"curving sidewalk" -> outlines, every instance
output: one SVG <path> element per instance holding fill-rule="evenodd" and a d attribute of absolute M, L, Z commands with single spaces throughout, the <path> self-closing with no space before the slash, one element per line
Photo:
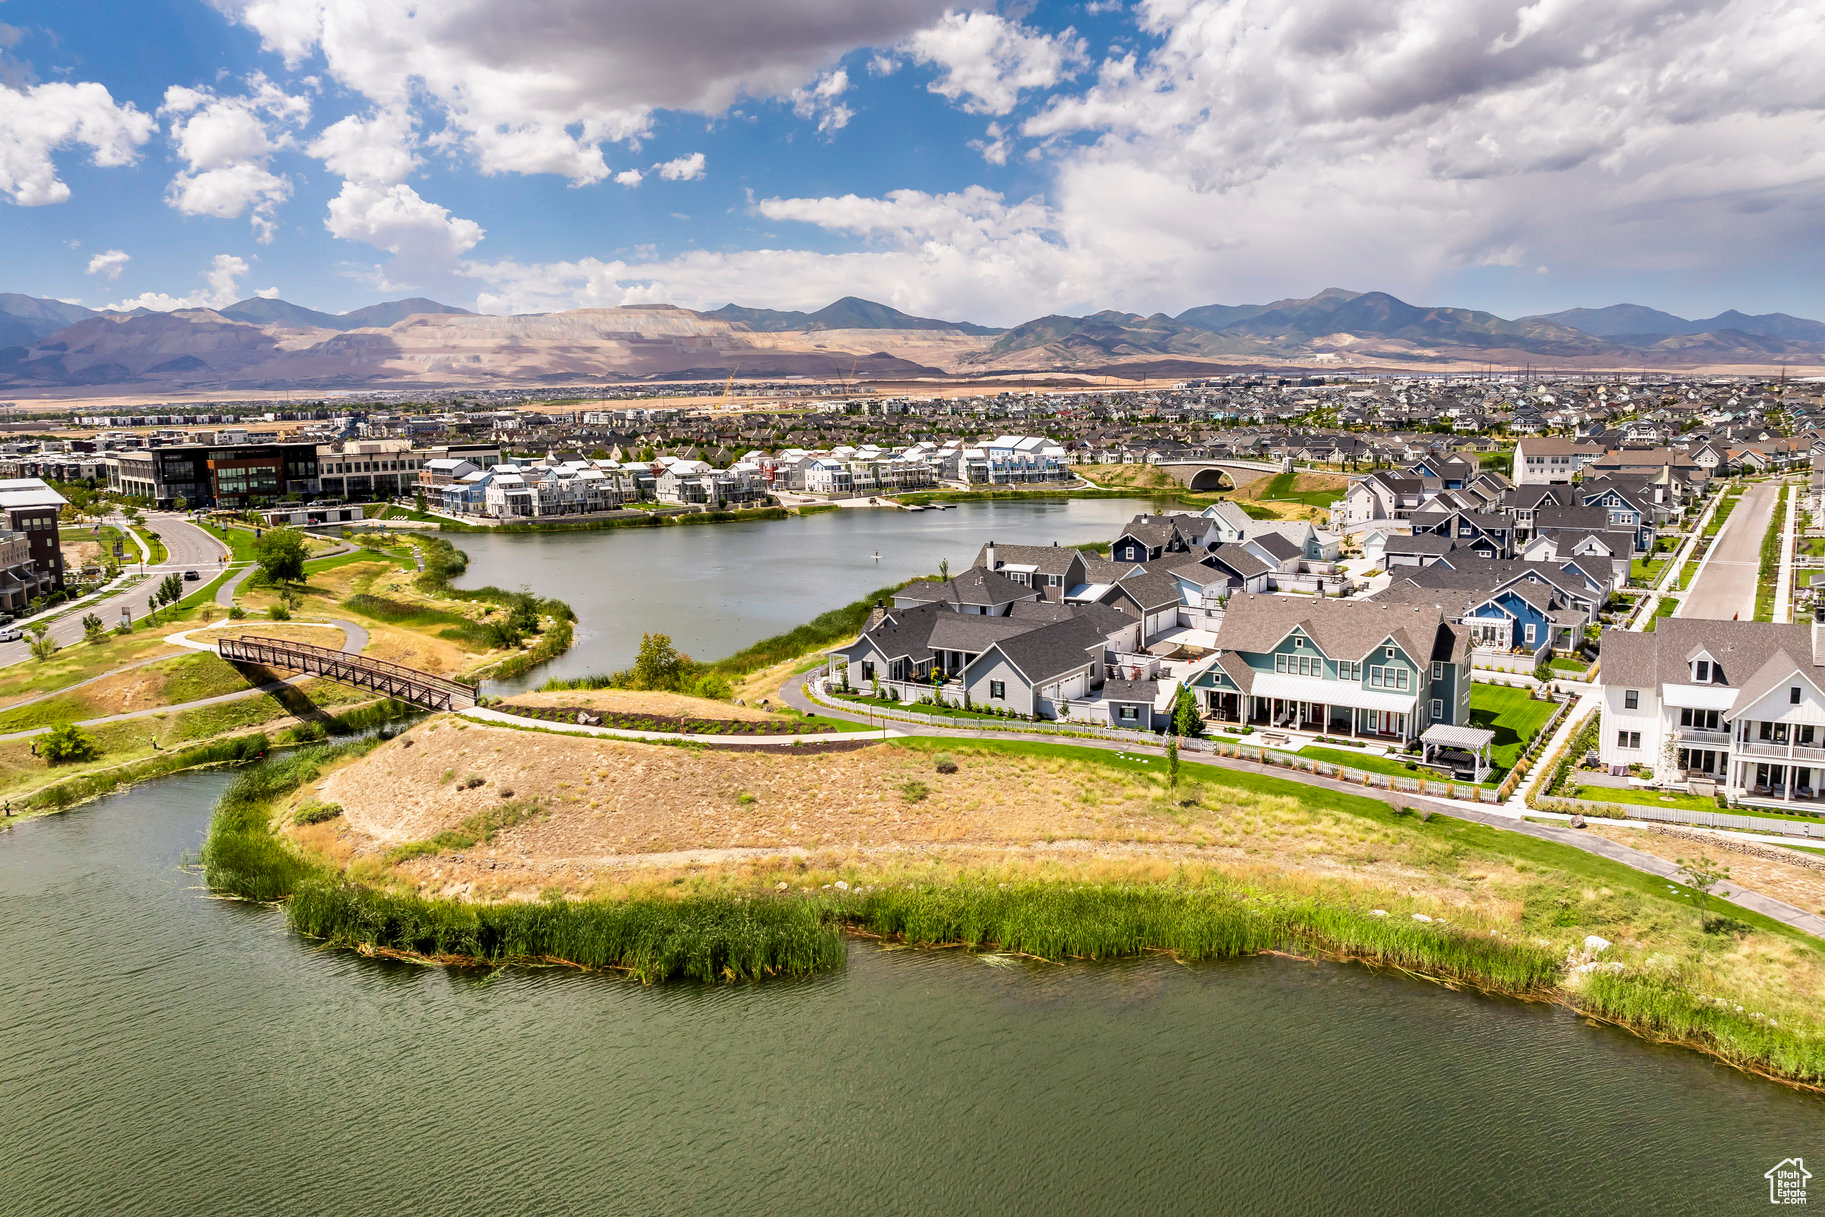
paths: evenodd
<path fill-rule="evenodd" d="M 76 721 L 79 726 L 100 726 L 175 713 L 230 702 L 276 691 L 310 678 L 301 674 L 240 690 L 184 702 Z M 353 622 L 333 620 L 326 622 L 293 622 L 289 624 L 342 629 L 345 634 L 343 653 L 356 654 L 364 648 L 368 639 L 367 631 Z M 64 693 L 124 671 L 173 658 L 168 654 L 125 666 L 33 699 L 37 701 Z M 196 628 L 165 636 L 166 642 L 193 650 L 214 653 L 214 646 L 189 636 L 209 627 Z M 28 738 L 50 730 L 49 725 L 0 735 L 0 741 Z M 8 709 L 32 703 L 23 701 Z"/>
<path fill-rule="evenodd" d="M 1202 753 L 1181 751 L 1181 764 L 1248 772 L 1378 800 L 1396 807 L 1424 807 L 1427 811 L 1563 844 L 1676 883 L 1681 870 L 1676 864 L 1596 834 L 1522 817 L 1513 807 L 1489 808 L 1460 801 L 1366 787 L 1295 770 L 1234 758 L 1217 759 Z M 991 735 L 966 729 L 926 727 L 909 724 L 906 734 L 1055 743 L 1122 753 L 1141 752 L 1163 756 L 1165 746 L 999 730 Z M 1800 931 L 1825 939 L 1825 917 L 1732 882 L 1727 900 Z M 864 721 L 857 715 L 822 705 L 815 705 L 805 691 L 805 676 L 792 676 L 780 689 L 781 699 L 799 709 L 854 721 Z M 1548 813 L 1529 812 L 1530 817 L 1545 817 Z"/>
<path fill-rule="evenodd" d="M 654 742 L 681 742 L 711 744 L 721 747 L 788 747 L 795 744 L 847 742 L 859 743 L 899 737 L 906 733 L 883 730 L 878 736 L 870 732 L 830 732 L 810 734 L 764 735 L 684 734 L 553 722 L 512 715 L 482 707 L 472 707 L 457 712 L 462 717 L 516 728 L 557 733 Z"/>

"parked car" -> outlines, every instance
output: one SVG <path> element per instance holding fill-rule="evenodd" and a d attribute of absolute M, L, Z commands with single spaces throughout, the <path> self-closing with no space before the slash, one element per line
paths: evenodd
<path fill-rule="evenodd" d="M 21 640 L 23 636 L 22 631 L 15 627 L 7 627 L 0 630 L 0 642 L 8 642 Z"/>
<path fill-rule="evenodd" d="M 199 573 L 195 570 L 187 570 L 183 572 L 183 581 L 196 581 L 200 579 Z"/>

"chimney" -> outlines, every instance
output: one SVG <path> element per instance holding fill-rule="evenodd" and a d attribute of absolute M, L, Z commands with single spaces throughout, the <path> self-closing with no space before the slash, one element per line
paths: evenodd
<path fill-rule="evenodd" d="M 985 568 L 991 571 L 995 570 L 997 566 L 996 543 L 992 540 L 987 543 L 984 550 Z"/>
<path fill-rule="evenodd" d="M 871 629 L 878 625 L 886 616 L 886 612 L 883 601 L 877 600 L 868 620 L 866 629 Z"/>
<path fill-rule="evenodd" d="M 1825 666 L 1825 601 L 1815 602 L 1813 613 L 1812 638 L 1813 666 Z"/>

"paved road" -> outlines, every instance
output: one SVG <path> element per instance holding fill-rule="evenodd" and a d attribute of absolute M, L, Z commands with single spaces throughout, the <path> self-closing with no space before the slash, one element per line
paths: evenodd
<path fill-rule="evenodd" d="M 159 533 L 170 554 L 166 563 L 144 567 L 147 578 L 69 612 L 50 624 L 50 636 L 63 646 L 78 642 L 83 636 L 82 617 L 93 611 L 111 628 L 118 623 L 122 606 L 130 609 L 135 623 L 145 616 L 147 597 L 165 575 L 194 568 L 204 581 L 214 578 L 228 552 L 226 545 L 178 514 L 156 514 L 146 516 L 150 529 Z M 27 642 L 0 643 L 0 667 L 29 658 Z M 125 568 L 133 574 L 141 569 L 137 561 Z"/>
<path fill-rule="evenodd" d="M 1237 758 L 1211 759 L 1188 751 L 1180 757 L 1185 764 L 1237 769 L 1380 800 L 1397 807 L 1422 806 L 1436 813 L 1552 841 L 1604 857 L 1643 872 L 1670 879 L 1680 871 L 1676 864 L 1590 832 L 1517 818 L 1513 811 L 1475 809 L 1457 800 L 1448 803 L 1410 794 L 1357 785 L 1281 767 L 1269 767 Z M 1825 917 L 1731 882 L 1727 885 L 1729 901 L 1810 934 L 1825 938 Z M 991 738 L 1050 743 L 1132 753 L 1142 751 L 1161 756 L 1164 748 L 1095 738 L 1061 739 L 1055 735 L 1029 734 L 996 731 Z M 868 721 L 864 716 L 812 703 L 804 690 L 804 676 L 793 676 L 779 689 L 780 700 L 802 711 L 859 722 Z M 896 721 L 893 727 L 904 734 L 983 738 L 983 733 L 965 728 L 941 728 Z"/>
<path fill-rule="evenodd" d="M 1759 577 L 1762 540 L 1772 523 L 1776 501 L 1784 485 L 1776 482 L 1752 483 L 1717 536 L 1701 573 L 1679 607 L 1676 616 L 1723 620 L 1753 620 Z"/>

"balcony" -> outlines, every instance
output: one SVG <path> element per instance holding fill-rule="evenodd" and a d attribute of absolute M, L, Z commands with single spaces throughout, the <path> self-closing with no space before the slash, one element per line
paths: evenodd
<path fill-rule="evenodd" d="M 1809 764 L 1825 764 L 1825 747 L 1817 744 L 1804 745 L 1760 740 L 1752 740 L 1735 744 L 1735 754 L 1738 759 Z"/>
<path fill-rule="evenodd" d="M 1721 728 L 1715 730 L 1685 726 L 1675 727 L 1675 735 L 1679 744 L 1689 746 L 1697 746 L 1709 748 L 1728 748 L 1731 742 L 1731 734 L 1729 730 Z"/>

